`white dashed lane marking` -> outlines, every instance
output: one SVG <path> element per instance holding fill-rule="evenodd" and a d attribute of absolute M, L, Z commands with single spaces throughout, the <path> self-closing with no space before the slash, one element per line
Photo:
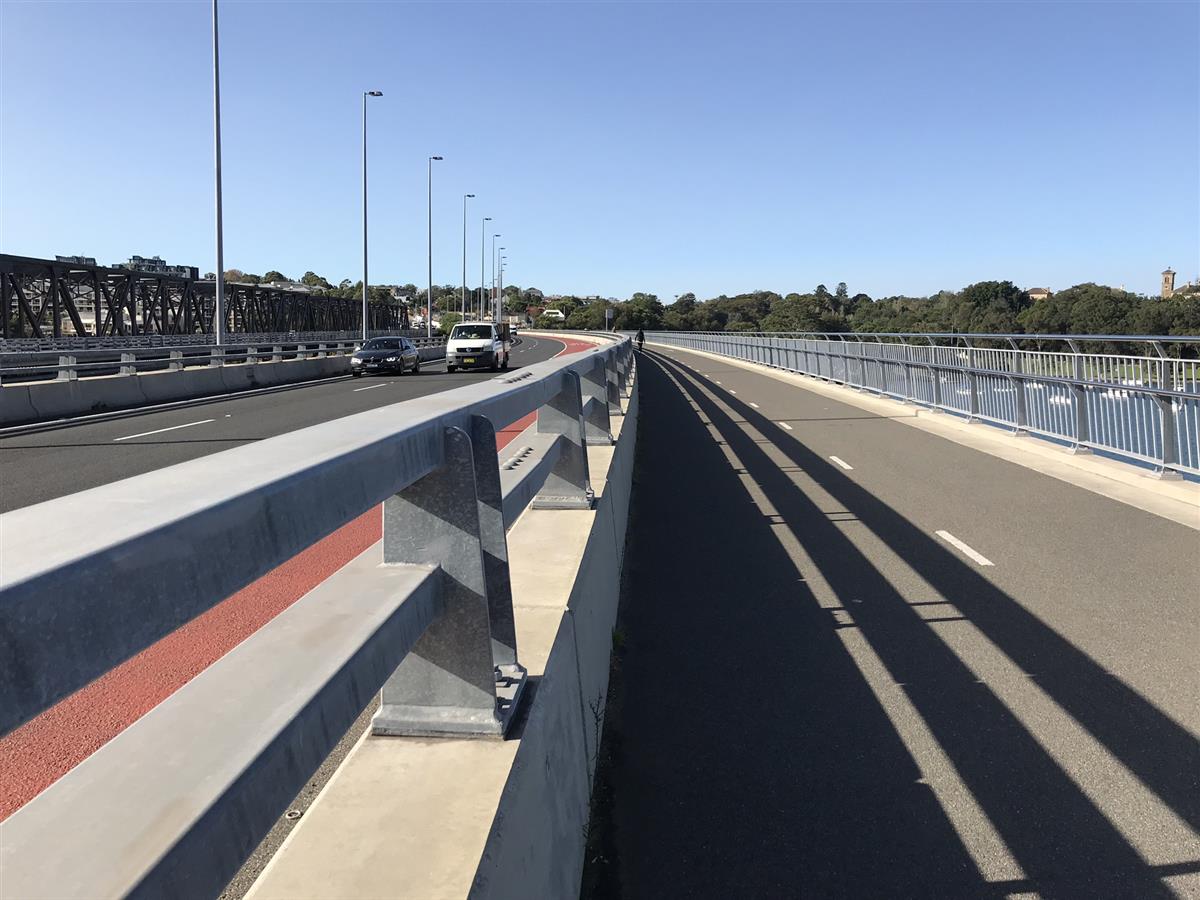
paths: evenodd
<path fill-rule="evenodd" d="M 994 563 L 962 541 L 947 531 L 938 529 L 935 533 L 944 540 L 959 550 L 965 555 L 977 563 L 982 566 L 994 566 Z"/>
<path fill-rule="evenodd" d="M 837 456 L 832 456 L 832 454 L 829 458 L 844 470 L 852 470 L 853 467 Z"/>
<path fill-rule="evenodd" d="M 136 434 L 124 436 L 114 439 L 114 442 L 118 442 L 162 433 L 209 423 L 215 421 L 215 419 L 208 419 L 195 422 L 183 424 Z"/>

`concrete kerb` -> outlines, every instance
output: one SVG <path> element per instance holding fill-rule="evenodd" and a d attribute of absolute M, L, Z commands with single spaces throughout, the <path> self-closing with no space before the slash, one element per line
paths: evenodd
<path fill-rule="evenodd" d="M 526 712 L 508 741 L 367 737 L 359 743 L 297 825 L 248 894 L 252 899 L 309 897 L 520 898 L 577 896 L 581 877 L 597 721 L 590 705 L 606 695 L 612 629 L 616 613 L 624 523 L 615 520 L 628 512 L 637 408 L 636 384 L 623 416 L 614 419 L 615 445 L 588 447 L 589 463 L 602 490 L 593 509 L 527 509 L 509 530 L 508 541 L 518 642 L 531 682 Z"/>
<path fill-rule="evenodd" d="M 647 345 L 703 357 L 762 375 L 883 416 L 888 416 L 893 421 L 925 431 L 1195 529 L 1200 530 L 1200 484 L 1175 480 L 1162 480 L 1132 465 L 1091 454 L 1075 454 L 1048 441 L 1031 439 L 977 423 L 970 423 L 950 415 L 857 391 L 835 383 L 709 352 L 647 341 Z M 897 411 L 903 411 L 908 415 L 897 417 Z"/>

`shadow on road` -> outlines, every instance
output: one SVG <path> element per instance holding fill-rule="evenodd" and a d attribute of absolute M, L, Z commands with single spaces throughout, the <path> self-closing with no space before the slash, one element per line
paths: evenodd
<path fill-rule="evenodd" d="M 639 356 L 641 418 L 633 515 L 622 604 L 623 684 L 610 771 L 617 878 L 600 881 L 626 897 L 999 897 L 1030 890 L 1047 897 L 1169 897 L 1161 878 L 1190 866 L 1150 867 L 1012 713 L 940 638 L 839 527 L 839 519 L 820 509 L 738 423 L 746 422 L 904 560 L 1083 725 L 1186 822 L 1198 824 L 1197 742 L 1191 735 L 911 523 L 762 415 L 705 378 L 662 356 Z M 986 882 L 838 632 L 856 628 L 923 721 L 1026 877 Z M 819 575 L 853 615 L 842 618 L 821 607 L 805 581 Z M 782 525 L 802 547 L 818 572 L 803 572 L 776 535 Z M 777 515 L 764 515 L 741 483 L 748 476 L 770 499 Z M 745 472 L 733 467 L 725 452 L 735 453 Z M 719 394 L 732 415 L 704 392 Z"/>

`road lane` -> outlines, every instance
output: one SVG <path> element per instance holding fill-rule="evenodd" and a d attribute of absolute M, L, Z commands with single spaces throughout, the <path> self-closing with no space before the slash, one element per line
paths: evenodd
<path fill-rule="evenodd" d="M 124 415 L 117 418 L 59 426 L 38 432 L 0 436 L 0 513 L 12 510 L 312 425 L 496 377 L 490 370 L 446 373 L 444 361 L 423 363 L 421 374 L 357 379 L 348 376 L 276 391 L 190 403 L 185 406 Z M 556 339 L 525 337 L 513 348 L 512 369 L 543 361 L 563 351 L 565 344 Z"/>
<path fill-rule="evenodd" d="M 1197 536 L 1195 530 L 894 421 L 910 411 L 883 417 L 719 360 L 681 352 L 641 356 L 639 391 L 646 410 L 639 441 L 639 468 L 620 628 L 625 640 L 613 776 L 617 868 L 625 897 L 811 894 L 815 896 L 1161 896 L 1200 889 L 1199 713 L 1194 692 L 1200 682 Z"/>

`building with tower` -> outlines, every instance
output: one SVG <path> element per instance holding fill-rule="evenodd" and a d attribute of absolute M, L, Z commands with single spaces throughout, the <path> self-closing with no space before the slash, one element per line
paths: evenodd
<path fill-rule="evenodd" d="M 1174 294 L 1175 288 L 1174 286 L 1176 273 L 1169 268 L 1163 271 L 1162 275 L 1161 290 L 1161 298 L 1169 298 Z"/>

